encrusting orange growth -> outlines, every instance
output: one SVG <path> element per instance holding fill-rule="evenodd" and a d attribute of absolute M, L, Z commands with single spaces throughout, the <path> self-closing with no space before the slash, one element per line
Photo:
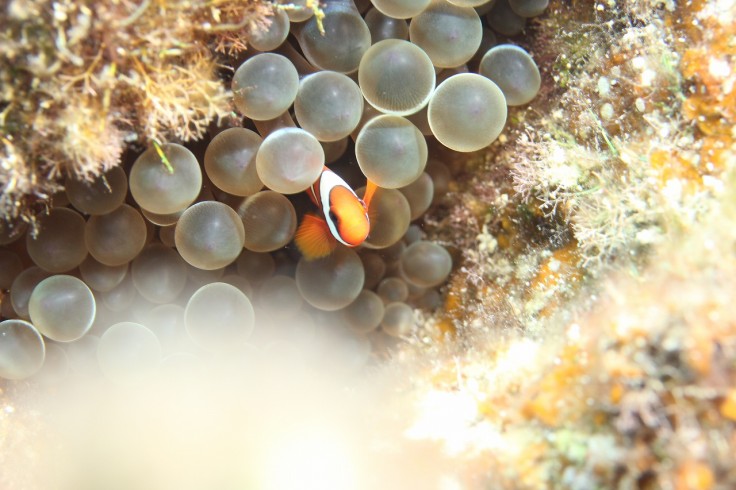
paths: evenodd
<path fill-rule="evenodd" d="M 683 113 L 687 119 L 693 120 L 704 135 L 719 138 L 725 138 L 733 144 L 733 135 L 731 131 L 736 121 L 736 91 L 734 87 L 736 77 L 731 60 L 736 56 L 736 46 L 733 42 L 736 31 L 735 25 L 729 18 L 730 12 L 724 12 L 718 16 L 702 15 L 712 7 L 705 0 L 690 3 L 675 26 L 686 34 L 680 67 L 682 75 L 695 83 L 695 87 L 688 95 L 683 105 Z"/>
<path fill-rule="evenodd" d="M 545 442 L 541 441 L 527 445 L 516 461 L 516 471 L 518 472 L 519 482 L 522 488 L 542 488 L 544 481 L 544 472 L 541 463 L 549 449 L 549 445 Z"/>
<path fill-rule="evenodd" d="M 716 136 L 705 136 L 702 140 L 702 145 L 700 151 L 700 164 L 706 171 L 719 173 L 726 169 L 728 163 L 728 159 L 732 153 L 731 145 L 733 144 L 732 138 L 727 135 L 720 135 Z"/>
<path fill-rule="evenodd" d="M 557 250 L 546 260 L 542 263 L 536 275 L 532 280 L 528 291 L 528 295 L 539 295 L 545 299 L 544 305 L 538 314 L 543 317 L 553 313 L 560 305 L 561 299 L 568 296 L 580 286 L 583 275 L 580 265 L 580 259 L 577 249 L 577 243 L 573 242 L 562 248 Z"/>
<path fill-rule="evenodd" d="M 602 360 L 603 366 L 608 375 L 617 380 L 611 388 L 611 397 L 615 398 L 619 395 L 623 395 L 623 385 L 617 383 L 624 383 L 633 380 L 640 379 L 646 375 L 642 368 L 630 359 L 619 352 L 614 350 L 611 350 L 603 354 Z"/>
<path fill-rule="evenodd" d="M 733 421 L 736 421 L 736 389 L 730 390 L 725 399 L 720 406 L 720 412 L 722 416 Z"/>
<path fill-rule="evenodd" d="M 537 384 L 535 388 L 536 393 L 523 409 L 525 415 L 539 420 L 550 427 L 555 427 L 562 423 L 576 420 L 584 406 L 584 402 L 576 397 L 575 386 L 580 384 L 580 378 L 585 372 L 585 355 L 577 345 L 569 345 L 564 348 L 559 357 L 559 363 L 550 370 Z"/>
<path fill-rule="evenodd" d="M 616 404 L 620 402 L 623 397 L 625 393 L 625 389 L 621 383 L 615 382 L 611 387 L 609 394 L 609 398 L 612 403 Z"/>
<path fill-rule="evenodd" d="M 712 471 L 708 465 L 702 462 L 694 461 L 688 461 L 681 465 L 676 474 L 675 490 L 710 490 L 715 485 L 715 478 Z"/>
<path fill-rule="evenodd" d="M 649 161 L 652 168 L 658 175 L 662 187 L 666 186 L 671 179 L 678 179 L 685 184 L 683 191 L 691 195 L 702 188 L 702 173 L 694 163 L 677 152 L 661 149 L 657 149 L 652 152 L 649 157 Z"/>
<path fill-rule="evenodd" d="M 454 336 L 457 332 L 457 325 L 463 322 L 466 317 L 466 313 L 469 303 L 474 300 L 468 292 L 468 286 L 467 277 L 460 273 L 456 273 L 451 279 L 446 292 L 442 313 L 435 326 L 441 338 L 447 336 Z"/>

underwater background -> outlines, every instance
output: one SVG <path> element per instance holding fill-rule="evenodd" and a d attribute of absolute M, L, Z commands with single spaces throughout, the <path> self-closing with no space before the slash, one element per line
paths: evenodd
<path fill-rule="evenodd" d="M 654 1 L 391 1 L 275 2 L 224 0 L 82 1 L 10 0 L 0 10 L 0 315 L 0 489 L 274 488 L 367 489 L 382 488 L 493 489 L 559 488 L 726 489 L 736 487 L 736 307 L 736 180 L 734 155 L 736 2 L 732 0 Z M 305 193 L 325 164 L 365 201 L 366 176 L 379 186 L 368 207 L 372 228 L 364 244 L 307 261 L 292 241 L 306 214 L 331 220 Z M 262 85 L 271 88 L 288 79 L 274 114 L 255 112 L 246 68 L 267 55 L 286 59 L 285 70 Z M 518 71 L 483 69 L 488 50 L 510 45 Z M 363 148 L 379 122 L 408 132 Z M 385 91 L 380 89 L 397 58 L 412 66 Z M 385 48 L 403 49 L 368 67 L 380 37 Z M 304 80 L 330 73 L 307 97 Z M 456 89 L 442 105 L 440 87 Z M 271 65 L 252 71 L 265 77 Z"/>

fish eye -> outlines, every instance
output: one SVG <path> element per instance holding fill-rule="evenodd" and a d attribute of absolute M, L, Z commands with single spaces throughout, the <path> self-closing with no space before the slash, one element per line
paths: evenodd
<path fill-rule="evenodd" d="M 329 212 L 329 216 L 330 220 L 337 224 L 339 220 L 338 217 L 334 211 L 330 210 Z"/>

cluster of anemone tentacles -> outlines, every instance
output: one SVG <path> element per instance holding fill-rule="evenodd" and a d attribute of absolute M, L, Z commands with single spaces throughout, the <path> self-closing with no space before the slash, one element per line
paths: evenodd
<path fill-rule="evenodd" d="M 537 94 L 541 81 L 536 64 L 526 50 L 511 44 L 497 44 L 495 33 L 506 37 L 519 33 L 528 18 L 542 13 L 547 2 L 520 0 L 375 0 L 371 2 L 327 1 L 318 17 L 307 6 L 277 10 L 270 27 L 250 40 L 255 49 L 235 71 L 232 81 L 235 108 L 244 116 L 241 126 L 215 129 L 204 146 L 188 148 L 174 143 L 153 145 L 130 164 L 107 172 L 91 183 L 68 179 L 65 192 L 39 220 L 37 234 L 8 222 L 0 223 L 0 288 L 10 291 L 3 300 L 0 334 L 0 377 L 19 380 L 37 373 L 49 357 L 44 373 L 92 355 L 106 376 L 128 378 L 146 374 L 163 363 L 239 353 L 251 348 L 285 341 L 321 353 L 323 336 L 336 337 L 366 358 L 372 341 L 410 336 L 416 327 L 414 308 L 436 309 L 442 301 L 438 289 L 451 273 L 452 257 L 442 246 L 425 239 L 420 218 L 447 189 L 448 169 L 432 151 L 439 146 L 458 152 L 478 151 L 495 141 L 505 126 L 508 106 L 525 105 Z M 326 165 L 361 195 L 367 181 L 379 186 L 369 204 L 370 232 L 357 249 L 339 245 L 330 255 L 313 260 L 301 256 L 291 243 L 303 214 L 321 212 L 305 198 L 305 191 L 319 179 Z"/>

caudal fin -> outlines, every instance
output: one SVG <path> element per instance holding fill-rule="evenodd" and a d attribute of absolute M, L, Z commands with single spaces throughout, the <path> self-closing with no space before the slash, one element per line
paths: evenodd
<path fill-rule="evenodd" d="M 295 244 L 302 254 L 307 260 L 312 260 L 324 257 L 329 255 L 333 252 L 337 245 L 337 241 L 332 235 L 326 222 L 322 219 L 314 215 L 306 214 L 295 234 Z"/>

